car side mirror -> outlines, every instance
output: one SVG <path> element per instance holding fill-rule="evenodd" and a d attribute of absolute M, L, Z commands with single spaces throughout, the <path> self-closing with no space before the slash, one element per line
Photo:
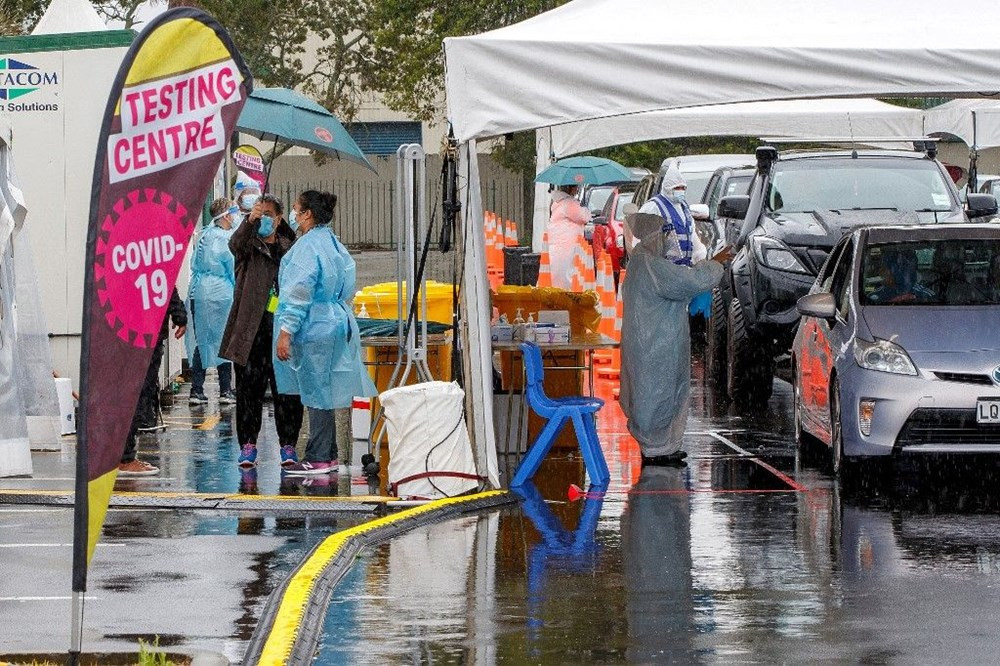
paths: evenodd
<path fill-rule="evenodd" d="M 750 205 L 750 195 L 731 195 L 721 198 L 716 214 L 720 217 L 735 219 L 745 219 Z"/>
<path fill-rule="evenodd" d="M 690 209 L 694 220 L 705 221 L 709 220 L 709 208 L 707 204 L 691 204 Z"/>
<path fill-rule="evenodd" d="M 990 194 L 972 193 L 967 194 L 967 214 L 970 219 L 997 215 L 998 211 L 998 205 L 996 197 Z"/>
<path fill-rule="evenodd" d="M 836 304 L 833 294 L 824 292 L 807 295 L 798 300 L 796 307 L 799 313 L 804 316 L 827 320 L 834 319 L 836 312 Z"/>

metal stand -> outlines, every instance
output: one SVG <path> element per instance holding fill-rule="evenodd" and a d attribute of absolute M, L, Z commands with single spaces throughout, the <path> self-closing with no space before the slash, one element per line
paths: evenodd
<path fill-rule="evenodd" d="M 427 295 L 423 275 L 417 284 L 417 262 L 427 236 L 426 161 L 425 153 L 419 144 L 406 144 L 397 150 L 397 196 L 394 207 L 397 247 L 397 337 L 397 360 L 386 390 L 405 385 L 414 370 L 420 382 L 432 381 L 432 376 L 427 361 Z M 377 473 L 378 468 L 370 466 L 379 462 L 382 437 L 385 433 L 384 409 L 380 403 L 369 433 L 369 452 L 372 457 L 366 464 L 366 473 Z M 419 314 L 420 326 L 414 326 L 412 318 Z M 419 297 L 419 312 L 412 304 Z M 404 313 L 404 293 L 408 306 Z"/>

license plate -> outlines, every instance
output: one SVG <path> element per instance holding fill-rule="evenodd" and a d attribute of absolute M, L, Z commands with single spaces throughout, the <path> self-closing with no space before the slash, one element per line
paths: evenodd
<path fill-rule="evenodd" d="M 996 399 L 982 399 L 977 401 L 977 423 L 982 424 L 1000 424 L 1000 400 Z"/>

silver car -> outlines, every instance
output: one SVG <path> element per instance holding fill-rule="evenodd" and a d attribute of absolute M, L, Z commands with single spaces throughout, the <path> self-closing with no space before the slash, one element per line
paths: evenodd
<path fill-rule="evenodd" d="M 860 228 L 848 234 L 835 247 L 810 292 L 797 303 L 802 317 L 793 345 L 792 353 L 796 436 L 810 435 L 831 446 L 834 471 L 840 472 L 845 459 L 915 453 L 1000 453 L 1000 225 L 967 224 Z"/>

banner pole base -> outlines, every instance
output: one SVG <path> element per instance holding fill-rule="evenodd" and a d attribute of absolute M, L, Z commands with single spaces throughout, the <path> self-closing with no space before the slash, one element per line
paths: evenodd
<path fill-rule="evenodd" d="M 69 654 L 69 665 L 74 666 L 79 665 L 82 646 L 83 616 L 85 592 L 73 591 L 72 594 L 71 637 L 70 635 L 71 644 Z"/>

